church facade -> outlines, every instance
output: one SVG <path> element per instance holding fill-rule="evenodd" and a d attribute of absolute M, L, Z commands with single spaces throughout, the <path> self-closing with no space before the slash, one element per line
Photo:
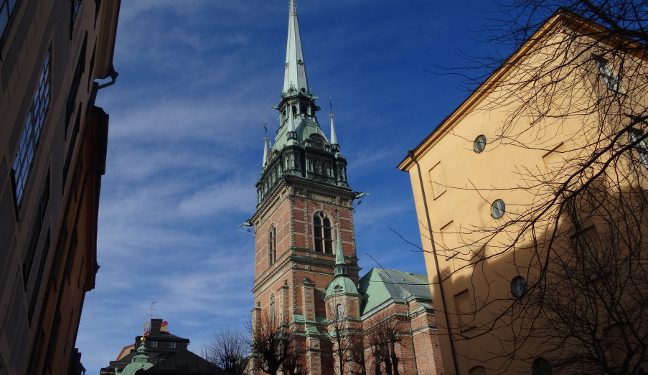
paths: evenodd
<path fill-rule="evenodd" d="M 342 153 L 336 134 L 333 113 L 330 114 L 330 130 L 327 138 L 315 114 L 320 110 L 308 82 L 295 1 L 290 0 L 289 24 L 283 87 L 277 109 L 279 113 L 279 127 L 273 142 L 265 137 L 261 176 L 256 185 L 258 198 L 256 211 L 249 222 L 255 229 L 255 269 L 253 326 L 277 322 L 288 327 L 294 334 L 302 367 L 310 374 L 354 374 L 375 373 L 377 367 L 382 373 L 407 374 L 436 374 L 442 367 L 437 353 L 436 329 L 431 298 L 425 277 L 393 270 L 372 270 L 360 279 L 354 231 L 353 202 L 362 195 L 350 187 L 347 178 L 347 162 Z M 378 340 L 378 333 L 386 329 L 392 333 L 392 340 Z"/>

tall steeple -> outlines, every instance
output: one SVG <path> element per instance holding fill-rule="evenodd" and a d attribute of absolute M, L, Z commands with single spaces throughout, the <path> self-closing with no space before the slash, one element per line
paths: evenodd
<path fill-rule="evenodd" d="M 341 275 L 342 276 L 347 276 L 347 267 L 345 261 L 342 247 L 342 243 L 339 224 L 336 227 L 336 253 L 334 273 L 335 276 Z"/>
<path fill-rule="evenodd" d="M 289 5 L 289 20 L 285 67 L 285 73 L 282 94 L 287 94 L 292 90 L 304 92 L 309 92 L 304 60 L 302 48 L 297 15 L 297 9 L 296 0 L 290 0 Z"/>
<path fill-rule="evenodd" d="M 349 186 L 346 174 L 347 163 L 336 144 L 331 143 L 320 126 L 316 114 L 318 107 L 307 81 L 295 0 L 290 0 L 288 32 L 284 80 L 277 109 L 279 113 L 279 126 L 272 142 L 265 140 L 263 166 L 260 177 L 256 184 L 258 198 L 256 211 L 248 222 L 253 225 L 255 232 L 255 322 L 265 316 L 277 316 L 286 321 L 298 334 L 299 347 L 305 349 L 310 374 L 333 374 L 333 357 L 327 341 L 319 342 L 328 336 L 327 327 L 322 323 L 326 319 L 327 307 L 319 294 L 335 279 L 329 293 L 342 293 L 346 296 L 357 296 L 358 267 L 353 232 L 353 204 L 356 194 Z M 354 306 L 360 306 L 359 302 L 354 302 Z"/>
<path fill-rule="evenodd" d="M 284 80 L 280 103 L 275 107 L 279 112 L 279 126 L 273 142 L 264 142 L 264 149 L 262 175 L 257 185 L 258 191 L 258 204 L 262 203 L 265 198 L 284 177 L 289 176 L 302 178 L 331 186 L 349 189 L 346 174 L 346 161 L 340 151 L 335 130 L 334 119 L 331 111 L 331 141 L 327 138 L 318 121 L 316 113 L 321 108 L 316 105 L 316 98 L 311 92 L 307 81 L 299 27 L 296 0 L 289 0 L 289 17 Z"/>

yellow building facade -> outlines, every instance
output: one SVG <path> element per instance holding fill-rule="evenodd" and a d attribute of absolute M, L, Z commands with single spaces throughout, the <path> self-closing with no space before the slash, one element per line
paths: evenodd
<path fill-rule="evenodd" d="M 643 322 L 646 311 L 643 301 L 648 293 L 648 279 L 643 269 L 647 262 L 645 192 L 648 155 L 645 139 L 647 105 L 643 47 L 629 40 L 612 36 L 607 30 L 566 11 L 559 11 L 551 18 L 400 163 L 399 168 L 410 174 L 427 270 L 431 286 L 446 374 L 642 373 L 647 358 L 635 351 L 644 344 L 643 338 L 626 338 L 648 332 Z"/>

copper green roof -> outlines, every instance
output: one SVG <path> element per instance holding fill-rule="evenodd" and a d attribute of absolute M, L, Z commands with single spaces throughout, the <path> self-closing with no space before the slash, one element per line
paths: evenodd
<path fill-rule="evenodd" d="M 310 138 L 313 134 L 317 134 L 328 142 L 327 138 L 320 127 L 315 118 L 303 117 L 295 120 L 296 122 L 294 131 L 296 134 L 296 143 L 301 143 Z M 288 133 L 292 131 L 289 126 L 282 126 L 279 130 L 272 148 L 277 151 L 279 151 L 290 144 L 289 135 Z"/>
<path fill-rule="evenodd" d="M 137 350 L 137 354 L 132 358 L 132 362 L 125 367 L 121 372 L 117 370 L 115 375 L 134 375 L 138 371 L 142 369 L 146 370 L 152 367 L 154 365 L 149 362 L 149 358 L 146 352 L 144 341 L 142 340 Z"/>
<path fill-rule="evenodd" d="M 325 292 L 325 298 L 335 295 L 346 294 L 358 294 L 357 288 L 355 284 L 347 275 L 341 275 L 334 278 L 328 286 Z"/>
<path fill-rule="evenodd" d="M 368 313 L 391 300 L 396 301 L 404 301 L 409 298 L 421 299 L 431 301 L 432 298 L 428 281 L 426 275 L 417 274 L 395 270 L 389 270 L 373 268 L 360 279 L 359 286 L 360 292 L 363 296 L 363 305 L 361 309 L 361 315 Z"/>

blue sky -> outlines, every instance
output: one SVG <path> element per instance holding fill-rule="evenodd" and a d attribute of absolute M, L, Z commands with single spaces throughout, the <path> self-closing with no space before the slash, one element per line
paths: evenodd
<path fill-rule="evenodd" d="M 122 0 L 114 64 L 120 75 L 116 85 L 100 92 L 97 102 L 111 115 L 107 171 L 102 184 L 98 246 L 99 271 L 95 289 L 87 294 L 77 342 L 89 374 L 96 374 L 141 332 L 155 300 L 153 315 L 167 319 L 172 333 L 191 339 L 190 350 L 198 353 L 216 331 L 227 327 L 240 328 L 249 317 L 252 304 L 254 237 L 239 225 L 253 214 L 256 202 L 255 183 L 260 174 L 264 120 L 273 134 L 277 127 L 276 106 L 282 85 L 288 9 L 286 0 Z M 423 255 L 390 232 L 391 227 L 416 244 L 420 241 L 408 175 L 395 169 L 399 161 L 470 93 L 459 76 L 430 74 L 441 67 L 465 67 L 470 63 L 460 55 L 481 56 L 492 53 L 497 45 L 489 44 L 486 30 L 497 24 L 498 9 L 488 1 L 439 2 L 426 0 L 394 1 L 356 0 L 300 0 L 297 6 L 310 88 L 320 98 L 319 120 L 328 135 L 328 97 L 334 97 L 336 126 L 342 151 L 349 163 L 348 177 L 353 189 L 372 193 L 354 212 L 358 255 L 364 272 L 377 265 L 369 255 L 385 267 L 424 273 Z"/>

